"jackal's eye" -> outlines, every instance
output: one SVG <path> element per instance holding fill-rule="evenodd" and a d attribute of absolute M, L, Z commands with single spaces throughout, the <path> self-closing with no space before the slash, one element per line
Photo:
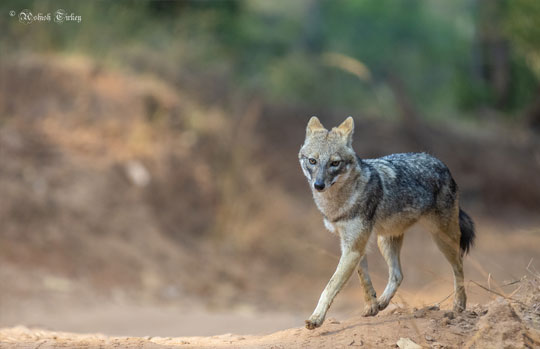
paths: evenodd
<path fill-rule="evenodd" d="M 336 161 L 332 161 L 330 164 L 331 167 L 338 167 L 340 165 L 341 161 L 337 160 Z"/>
<path fill-rule="evenodd" d="M 313 158 L 309 158 L 309 160 L 308 160 L 311 165 L 315 165 L 317 162 L 317 160 Z"/>

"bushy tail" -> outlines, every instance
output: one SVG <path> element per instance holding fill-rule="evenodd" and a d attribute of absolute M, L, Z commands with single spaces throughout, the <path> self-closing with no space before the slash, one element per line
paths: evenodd
<path fill-rule="evenodd" d="M 467 213 L 460 209 L 459 212 L 459 223 L 461 234 L 460 241 L 460 245 L 461 251 L 463 255 L 468 253 L 470 249 L 474 244 L 475 236 L 475 230 L 474 223 L 470 217 Z"/>

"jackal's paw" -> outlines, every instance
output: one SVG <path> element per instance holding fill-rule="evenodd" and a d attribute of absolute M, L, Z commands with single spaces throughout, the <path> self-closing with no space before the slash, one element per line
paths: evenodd
<path fill-rule="evenodd" d="M 362 316 L 366 317 L 371 316 L 375 316 L 379 311 L 379 307 L 377 302 L 371 302 L 373 303 L 366 304 L 364 308 L 364 310 Z"/>
<path fill-rule="evenodd" d="M 377 303 L 378 305 L 378 310 L 381 311 L 383 310 L 389 305 L 390 301 L 390 300 L 383 299 L 379 299 Z"/>
<path fill-rule="evenodd" d="M 306 320 L 305 321 L 305 326 L 308 330 L 312 330 L 322 325 L 323 320 L 319 320 L 321 319 L 311 317 L 310 319 Z"/>
<path fill-rule="evenodd" d="M 456 292 L 453 305 L 453 311 L 456 312 L 463 312 L 466 308 L 467 299 L 464 288 L 463 287 L 459 287 L 456 291 Z"/>
<path fill-rule="evenodd" d="M 453 309 L 453 311 L 458 313 L 463 312 L 466 308 L 466 303 L 464 302 L 454 302 Z"/>

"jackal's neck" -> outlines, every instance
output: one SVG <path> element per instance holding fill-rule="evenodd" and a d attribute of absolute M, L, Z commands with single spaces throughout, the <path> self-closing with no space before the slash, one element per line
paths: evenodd
<path fill-rule="evenodd" d="M 318 192 L 312 189 L 315 202 L 317 206 L 324 216 L 331 221 L 339 217 L 357 203 L 361 198 L 364 186 L 369 179 L 370 174 L 369 166 L 359 158 L 356 158 L 354 162 L 350 165 L 351 167 L 350 171 L 345 174 L 343 179 L 340 180 L 327 190 L 323 192 Z"/>

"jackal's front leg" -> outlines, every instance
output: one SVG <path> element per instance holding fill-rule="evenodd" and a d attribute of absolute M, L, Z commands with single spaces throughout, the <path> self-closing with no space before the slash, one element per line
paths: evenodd
<path fill-rule="evenodd" d="M 328 310 L 335 297 L 348 280 L 360 261 L 361 253 L 357 250 L 350 248 L 344 248 L 339 263 L 335 272 L 322 293 L 317 306 L 313 313 L 307 321 L 306 319 L 306 328 L 313 329 L 322 325 Z"/>

